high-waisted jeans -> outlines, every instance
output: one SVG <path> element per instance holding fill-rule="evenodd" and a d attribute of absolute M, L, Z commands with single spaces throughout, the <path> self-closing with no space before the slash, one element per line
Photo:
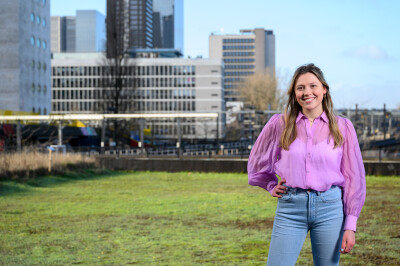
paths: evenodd
<path fill-rule="evenodd" d="M 305 239 L 309 230 L 312 246 L 312 250 L 314 265 L 339 265 L 340 251 L 343 234 L 344 215 L 343 211 L 342 194 L 341 188 L 333 185 L 330 189 L 324 192 L 310 191 L 302 189 L 288 188 L 287 193 L 282 195 L 282 198 L 279 198 L 273 228 L 270 245 L 267 265 L 275 266 L 280 265 L 288 266 L 295 265 Z"/>

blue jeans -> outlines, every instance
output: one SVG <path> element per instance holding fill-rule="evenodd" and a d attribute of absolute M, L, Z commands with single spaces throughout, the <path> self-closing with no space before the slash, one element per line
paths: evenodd
<path fill-rule="evenodd" d="M 267 265 L 275 266 L 280 265 L 288 266 L 295 265 L 308 231 L 310 232 L 314 265 L 339 265 L 341 242 L 342 242 L 344 218 L 341 187 L 333 186 L 325 192 L 310 191 L 302 189 L 288 188 L 287 193 L 282 195 L 282 198 L 279 198 L 273 228 L 270 245 Z"/>

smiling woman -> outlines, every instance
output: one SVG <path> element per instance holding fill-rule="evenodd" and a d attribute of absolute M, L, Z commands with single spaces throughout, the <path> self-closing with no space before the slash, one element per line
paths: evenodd
<path fill-rule="evenodd" d="M 315 265 L 339 265 L 340 253 L 350 253 L 355 243 L 356 223 L 365 199 L 365 172 L 355 130 L 350 120 L 334 115 L 330 90 L 321 70 L 312 63 L 298 68 L 293 77 L 288 91 L 289 99 L 284 114 L 273 116 L 260 134 L 251 152 L 248 163 L 249 184 L 264 188 L 274 197 L 278 197 L 278 202 L 271 239 L 267 265 L 295 265 L 307 233 L 310 232 L 313 255 Z M 281 177 L 279 183 L 276 175 Z"/>

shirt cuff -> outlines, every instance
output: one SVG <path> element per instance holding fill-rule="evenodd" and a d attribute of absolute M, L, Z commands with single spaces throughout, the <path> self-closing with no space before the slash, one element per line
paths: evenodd
<path fill-rule="evenodd" d="M 345 220 L 344 229 L 345 230 L 351 230 L 355 232 L 356 230 L 356 226 L 358 217 L 351 215 L 347 215 Z"/>
<path fill-rule="evenodd" d="M 271 184 L 267 185 L 267 190 L 271 195 L 272 197 L 272 193 L 274 189 L 277 185 L 278 184 L 274 182 Z"/>

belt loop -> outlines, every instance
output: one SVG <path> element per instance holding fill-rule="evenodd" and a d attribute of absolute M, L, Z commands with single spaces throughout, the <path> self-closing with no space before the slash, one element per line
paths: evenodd
<path fill-rule="evenodd" d="M 321 192 L 319 191 L 317 191 L 317 195 L 320 196 L 321 194 Z"/>

